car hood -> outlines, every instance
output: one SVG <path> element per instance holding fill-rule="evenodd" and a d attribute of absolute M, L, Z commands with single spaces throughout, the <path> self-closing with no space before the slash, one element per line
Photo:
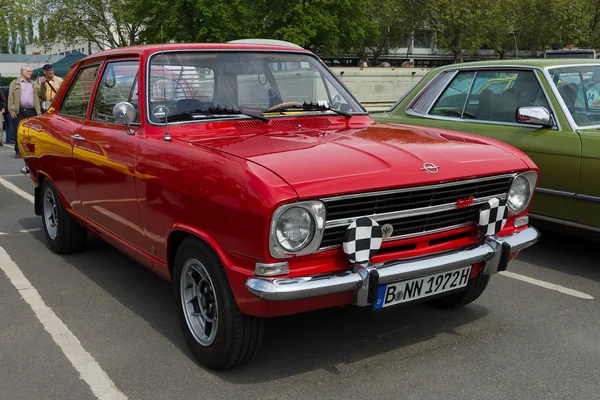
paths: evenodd
<path fill-rule="evenodd" d="M 310 198 L 322 196 L 428 184 L 517 171 L 529 167 L 520 157 L 506 146 L 500 145 L 489 139 L 451 131 L 376 123 L 361 129 L 320 130 L 300 129 L 296 131 L 268 131 L 256 134 L 201 139 L 181 138 L 193 145 L 220 151 L 240 157 L 269 169 L 293 187 L 301 198 Z M 425 163 L 432 163 L 439 168 L 436 174 L 429 173 L 423 169 Z"/>

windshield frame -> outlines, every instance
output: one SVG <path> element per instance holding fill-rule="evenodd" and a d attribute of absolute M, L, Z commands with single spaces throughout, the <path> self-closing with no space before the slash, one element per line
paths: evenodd
<path fill-rule="evenodd" d="M 588 129 L 600 129 L 600 122 L 597 124 L 584 126 L 577 124 L 566 104 L 566 103 L 552 78 L 551 73 L 554 69 L 579 68 L 594 67 L 600 69 L 600 63 L 596 62 L 581 62 L 583 63 L 564 64 L 560 64 L 549 66 L 544 69 L 544 74 L 558 103 L 559 103 L 561 109 L 573 131 Z"/>
<path fill-rule="evenodd" d="M 370 115 L 364 106 L 352 93 L 340 78 L 318 57 L 314 54 L 309 52 L 301 51 L 277 49 L 272 50 L 268 49 L 204 49 L 182 48 L 181 49 L 157 50 L 149 54 L 145 61 L 144 82 L 144 90 L 145 122 L 152 126 L 162 127 L 166 125 L 176 125 L 206 123 L 222 121 L 249 120 L 254 118 L 242 114 L 223 117 L 192 119 L 188 121 L 167 122 L 159 123 L 153 121 L 150 115 L 150 97 L 149 97 L 152 74 L 152 63 L 153 58 L 162 54 L 171 53 L 271 53 L 296 54 L 302 56 L 311 58 L 311 61 L 321 66 L 323 71 L 319 70 L 321 80 L 326 80 L 325 73 L 332 80 L 337 82 L 343 89 L 348 97 L 353 100 L 361 111 L 353 112 L 349 112 L 353 116 L 359 116 Z M 306 111 L 301 114 L 291 115 L 274 115 L 264 116 L 270 119 L 289 118 L 299 118 L 311 116 L 336 117 L 340 116 L 332 110 L 329 114 L 328 111 Z"/>

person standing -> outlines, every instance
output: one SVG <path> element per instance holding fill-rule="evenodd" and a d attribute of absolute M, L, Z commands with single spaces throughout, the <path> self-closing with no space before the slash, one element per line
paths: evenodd
<path fill-rule="evenodd" d="M 15 158 L 21 158 L 19 147 L 18 138 L 19 123 L 25 118 L 33 117 L 41 114 L 40 99 L 39 95 L 40 87 L 37 83 L 31 81 L 31 77 L 33 71 L 31 65 L 25 65 L 20 69 L 21 76 L 10 83 L 8 101 L 8 108 L 10 115 L 14 120 L 15 140 Z"/>
<path fill-rule="evenodd" d="M 0 87 L 0 146 L 3 146 L 2 137 L 4 129 L 4 115 L 6 107 L 6 98 L 4 94 L 4 92 Z"/>
<path fill-rule="evenodd" d="M 51 102 L 57 93 L 59 88 L 62 83 L 63 79 L 54 75 L 54 71 L 52 65 L 46 63 L 42 68 L 44 75 L 40 80 L 40 97 L 43 102 Z"/>

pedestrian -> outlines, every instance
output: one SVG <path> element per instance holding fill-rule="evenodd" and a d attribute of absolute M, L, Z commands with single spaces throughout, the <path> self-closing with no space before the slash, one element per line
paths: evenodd
<path fill-rule="evenodd" d="M 6 98 L 4 94 L 4 92 L 0 87 L 0 146 L 3 146 L 2 138 L 4 129 L 4 115 L 6 107 Z"/>
<path fill-rule="evenodd" d="M 18 136 L 19 124 L 23 119 L 35 116 L 41 114 L 40 99 L 39 94 L 40 90 L 40 86 L 31 80 L 33 70 L 30 65 L 24 65 L 20 70 L 21 76 L 10 83 L 8 101 L 8 108 L 10 115 L 14 120 L 15 146 L 15 158 L 21 158 L 18 140 Z"/>
<path fill-rule="evenodd" d="M 45 64 L 42 69 L 44 76 L 40 78 L 40 97 L 43 102 L 51 102 L 57 93 L 59 88 L 62 83 L 63 79 L 54 75 L 53 65 L 49 64 Z"/>

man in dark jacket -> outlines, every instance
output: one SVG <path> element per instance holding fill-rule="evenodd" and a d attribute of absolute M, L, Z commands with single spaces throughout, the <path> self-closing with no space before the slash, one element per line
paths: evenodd
<path fill-rule="evenodd" d="M 4 114 L 6 110 L 6 98 L 4 94 L 4 92 L 0 87 L 0 146 L 3 146 L 2 137 L 4 129 Z"/>

